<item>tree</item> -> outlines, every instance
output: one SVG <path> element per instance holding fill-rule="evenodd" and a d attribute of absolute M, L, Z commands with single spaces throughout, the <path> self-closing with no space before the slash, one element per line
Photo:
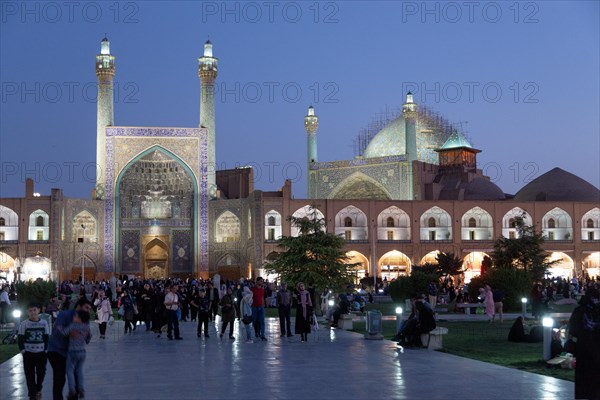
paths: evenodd
<path fill-rule="evenodd" d="M 443 276 L 445 280 L 450 276 L 459 274 L 463 272 L 463 261 L 453 253 L 447 253 L 441 252 L 437 254 L 436 259 L 438 263 L 438 273 Z"/>
<path fill-rule="evenodd" d="M 309 285 L 313 285 L 318 292 L 326 287 L 337 289 L 345 288 L 353 279 L 352 268 L 360 263 L 347 263 L 348 258 L 344 249 L 345 241 L 342 237 L 324 231 L 326 224 L 324 219 L 318 217 L 316 207 L 312 206 L 310 214 L 305 218 L 289 217 L 288 221 L 293 225 L 299 228 L 299 235 L 295 237 L 288 237 L 284 236 L 278 240 L 279 247 L 285 250 L 272 257 L 265 266 L 266 271 L 271 274 L 275 274 L 288 283 L 296 283 L 301 281 Z"/>
<path fill-rule="evenodd" d="M 557 261 L 547 261 L 548 256 L 543 248 L 544 238 L 541 232 L 537 232 L 534 226 L 526 226 L 522 217 L 517 217 L 514 222 L 519 236 L 513 239 L 509 238 L 501 237 L 495 241 L 492 257 L 495 268 L 520 268 L 531 273 L 533 280 L 542 280 L 550 266 Z"/>

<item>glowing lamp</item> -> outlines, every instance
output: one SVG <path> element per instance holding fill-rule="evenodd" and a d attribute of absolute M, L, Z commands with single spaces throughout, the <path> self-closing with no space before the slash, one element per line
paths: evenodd
<path fill-rule="evenodd" d="M 15 319 L 17 319 L 21 317 L 21 311 L 17 309 L 13 311 L 12 314 Z"/>
<path fill-rule="evenodd" d="M 542 325 L 545 327 L 553 327 L 554 323 L 554 321 L 553 319 L 548 317 L 544 317 L 542 320 Z"/>
<path fill-rule="evenodd" d="M 402 314 L 402 308 L 400 307 L 396 307 L 395 311 L 397 315 L 398 314 Z"/>
<path fill-rule="evenodd" d="M 525 304 L 526 304 L 528 300 L 526 299 L 528 298 L 523 297 L 521 300 L 522 303 Z"/>

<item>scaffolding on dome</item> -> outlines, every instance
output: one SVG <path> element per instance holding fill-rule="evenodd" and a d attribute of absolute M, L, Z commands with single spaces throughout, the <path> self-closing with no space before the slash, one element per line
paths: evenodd
<path fill-rule="evenodd" d="M 391 109 L 387 105 L 385 110 L 376 114 L 368 124 L 367 127 L 362 128 L 353 142 L 354 154 L 355 157 L 362 157 L 372 139 L 382 130 L 398 118 L 402 116 L 402 108 L 398 107 Z M 453 124 L 430 107 L 426 106 L 420 106 L 417 112 L 420 126 L 420 131 L 429 133 L 443 144 L 452 133 L 455 128 L 463 132 L 462 123 L 457 124 Z"/>

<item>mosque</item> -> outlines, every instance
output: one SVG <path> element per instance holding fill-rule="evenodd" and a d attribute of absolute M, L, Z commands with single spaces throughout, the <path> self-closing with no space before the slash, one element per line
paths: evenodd
<path fill-rule="evenodd" d="M 0 279 L 77 279 L 83 271 L 86 279 L 107 278 L 115 274 L 153 278 L 221 275 L 225 278 L 264 275 L 263 265 L 278 250 L 277 238 L 298 235 L 298 230 L 286 220 L 290 216 L 305 217 L 313 208 L 327 222 L 326 230 L 345 237 L 347 255 L 360 264 L 355 271 L 356 278 L 375 275 L 390 279 L 410 273 L 413 266 L 435 261 L 437 252 L 452 252 L 464 259 L 466 280 L 479 274 L 482 258 L 493 250 L 493 242 L 498 236 L 516 237 L 515 218 L 523 216 L 525 223 L 540 228 L 546 237 L 545 250 L 556 263 L 550 273 L 555 276 L 600 275 L 600 189 L 559 167 L 545 173 L 521 188 L 515 195 L 506 194 L 476 167 L 479 150 L 472 147 L 468 138 L 438 115 L 416 104 L 409 92 L 400 111 L 368 135 L 362 135 L 358 152 L 352 160 L 319 161 L 317 150 L 318 115 L 311 106 L 303 120 L 307 137 L 308 199 L 293 199 L 291 181 L 283 182 L 280 191 L 255 190 L 252 167 L 216 171 L 216 142 L 214 90 L 219 60 L 213 56 L 213 46 L 208 40 L 197 63 L 201 97 L 198 126 L 189 128 L 126 126 L 114 126 L 113 80 L 116 72 L 115 56 L 111 54 L 109 40 L 104 38 L 95 64 L 98 81 L 97 120 L 97 161 L 99 171 L 91 199 L 66 198 L 61 189 L 52 189 L 50 195 L 41 196 L 34 192 L 33 180 L 27 180 L 23 198 L 0 198 Z"/>

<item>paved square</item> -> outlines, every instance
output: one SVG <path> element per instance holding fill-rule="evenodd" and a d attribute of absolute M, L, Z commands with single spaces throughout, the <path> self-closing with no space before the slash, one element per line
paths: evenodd
<path fill-rule="evenodd" d="M 301 343 L 298 336 L 280 339 L 278 319 L 270 318 L 266 321 L 268 341 L 247 344 L 239 338 L 242 332 L 236 320 L 235 341 L 219 339 L 213 322 L 210 327 L 210 339 L 196 338 L 196 322 L 180 322 L 183 341 L 168 341 L 164 333 L 159 340 L 141 324 L 132 335 L 123 336 L 123 325 L 119 322 L 110 327 L 105 340 L 98 339 L 97 324 L 92 327 L 94 337 L 88 347 L 85 369 L 87 399 L 257 399 L 263 400 L 292 399 L 477 399 L 573 399 L 574 385 L 570 382 L 433 351 L 411 349 L 401 354 L 392 341 L 365 341 L 362 335 L 345 331 L 323 329 L 309 336 L 309 343 Z M 26 399 L 27 392 L 22 366 L 21 355 L 17 356 L 0 365 L 0 399 Z M 43 399 L 51 399 L 52 370 L 49 363 L 43 393 Z"/>

